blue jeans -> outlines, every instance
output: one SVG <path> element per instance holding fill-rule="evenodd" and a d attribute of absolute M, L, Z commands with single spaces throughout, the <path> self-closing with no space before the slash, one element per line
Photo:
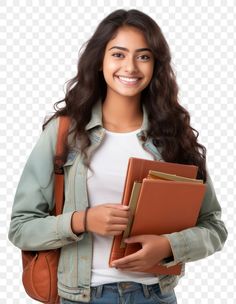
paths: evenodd
<path fill-rule="evenodd" d="M 147 285 L 131 282 L 121 282 L 117 283 L 113 283 L 96 286 L 91 288 L 91 299 L 90 304 L 176 304 L 177 302 L 176 297 L 174 291 L 170 293 L 166 294 L 161 294 L 159 284 Z M 82 304 L 85 302 L 76 302 L 69 300 L 61 298 L 61 304 Z"/>

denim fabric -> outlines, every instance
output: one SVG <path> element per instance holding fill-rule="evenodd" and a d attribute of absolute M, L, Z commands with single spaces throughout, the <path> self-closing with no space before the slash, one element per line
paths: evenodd
<path fill-rule="evenodd" d="M 67 160 L 64 165 L 65 183 L 65 197 L 63 214 L 56 216 L 49 216 L 49 211 L 54 209 L 54 193 L 53 160 L 55 153 L 59 117 L 51 121 L 42 133 L 28 159 L 24 169 L 15 195 L 9 232 L 9 238 L 15 246 L 23 250 L 35 251 L 61 248 L 58 270 L 58 292 L 61 297 L 68 297 L 72 300 L 90 302 L 90 293 L 93 239 L 91 233 L 74 234 L 71 228 L 71 217 L 75 210 L 84 210 L 89 205 L 86 186 L 87 178 L 87 168 L 83 161 L 83 156 L 80 152 L 80 142 L 78 141 L 75 148 L 69 151 Z M 168 275 L 158 275 L 158 281 L 162 292 L 171 292 L 177 284 L 180 277 L 184 275 L 184 263 L 204 258 L 220 250 L 223 246 L 227 237 L 227 231 L 224 224 L 221 220 L 221 208 L 215 193 L 213 184 L 208 173 L 207 178 L 207 189 L 198 218 L 196 227 L 164 235 L 169 239 L 174 259 L 164 265 L 169 266 L 181 263 L 182 269 L 180 276 Z M 91 121 L 85 126 L 92 144 L 88 150 L 88 157 L 90 157 L 103 141 L 105 134 L 102 121 L 102 103 L 100 102 L 93 107 Z M 149 125 L 148 114 L 143 104 L 143 123 L 137 137 L 144 149 L 152 154 L 156 160 L 162 160 L 161 153 L 154 144 L 153 139 L 148 136 Z M 73 132 L 68 137 L 68 143 L 73 144 Z"/>
<path fill-rule="evenodd" d="M 176 297 L 174 291 L 167 294 L 161 294 L 159 284 L 147 285 L 137 283 L 129 282 L 118 282 L 120 283 L 115 283 L 100 285 L 92 288 L 90 304 L 176 304 L 177 302 Z M 61 298 L 61 304 L 81 304 L 86 302 L 76 302 Z"/>

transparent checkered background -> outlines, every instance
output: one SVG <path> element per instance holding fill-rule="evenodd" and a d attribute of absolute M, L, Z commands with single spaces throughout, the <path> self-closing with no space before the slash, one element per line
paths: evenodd
<path fill-rule="evenodd" d="M 155 19 L 162 29 L 171 49 L 174 67 L 180 89 L 180 101 L 190 111 L 193 125 L 200 133 L 199 139 L 208 148 L 208 165 L 223 212 L 223 218 L 229 231 L 229 236 L 223 251 L 205 259 L 186 265 L 186 274 L 176 289 L 179 304 L 236 303 L 235 287 L 235 255 L 236 247 L 233 232 L 236 211 L 235 200 L 235 163 L 234 150 L 236 145 L 235 132 L 235 100 L 236 92 L 235 85 L 236 23 L 235 19 L 236 11 L 233 0 L 197 1 L 191 0 L 181 1 L 109 0 L 92 1 L 68 0 L 26 1 L 9 0 L 0 2 L 0 136 L 1 158 L 0 178 L 0 303 L 36 303 L 25 294 L 21 282 L 21 252 L 8 241 L 7 236 L 13 198 L 24 164 L 39 136 L 43 119 L 47 113 L 53 111 L 53 104 L 64 97 L 64 83 L 75 75 L 79 48 L 92 34 L 99 22 L 112 11 L 119 8 L 136 8 L 145 12 Z"/>

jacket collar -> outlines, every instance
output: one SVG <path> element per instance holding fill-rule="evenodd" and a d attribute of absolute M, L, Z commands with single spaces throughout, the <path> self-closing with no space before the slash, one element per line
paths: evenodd
<path fill-rule="evenodd" d="M 88 124 L 86 125 L 85 130 L 87 131 L 93 129 L 91 128 L 99 127 L 97 126 L 103 127 L 102 120 L 102 103 L 100 99 L 94 106 L 92 110 L 91 118 Z M 144 105 L 142 105 L 143 115 L 143 121 L 141 127 L 141 131 L 139 132 L 145 133 L 148 129 L 148 117 L 147 112 Z"/>

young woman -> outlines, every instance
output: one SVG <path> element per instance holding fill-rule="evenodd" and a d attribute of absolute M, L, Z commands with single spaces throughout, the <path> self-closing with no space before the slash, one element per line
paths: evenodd
<path fill-rule="evenodd" d="M 10 240 L 18 247 L 25 250 L 40 250 L 61 248 L 61 253 L 58 271 L 58 290 L 62 303 L 130 303 L 177 303 L 174 290 L 180 276 L 164 276 L 145 273 L 145 269 L 149 268 L 158 262 L 172 256 L 171 264 L 184 263 L 206 257 L 221 249 L 227 237 L 227 231 L 221 219 L 221 208 L 217 200 L 211 180 L 206 169 L 206 148 L 197 142 L 198 132 L 191 127 L 189 114 L 178 102 L 178 88 L 174 73 L 171 67 L 171 57 L 168 45 L 158 25 L 148 16 L 137 10 L 116 10 L 101 22 L 86 46 L 79 60 L 77 75 L 69 82 L 65 98 L 57 103 L 66 102 L 45 125 L 42 133 L 25 166 L 15 197 L 9 234 Z M 141 158 L 198 165 L 198 177 L 206 182 L 207 188 L 196 227 L 179 232 L 165 235 L 142 235 L 126 239 L 128 243 L 137 242 L 142 244 L 142 249 L 131 255 L 113 262 L 113 267 L 108 267 L 108 262 L 113 236 L 121 234 L 126 227 L 130 210 L 120 204 L 128 160 L 131 156 Z M 63 115 L 71 117 L 72 124 L 65 155 L 61 157 L 66 160 L 64 167 L 65 173 L 65 200 L 63 214 L 56 217 L 48 214 L 53 208 L 53 158 L 55 154 L 55 143 L 57 135 L 58 117 Z"/>

